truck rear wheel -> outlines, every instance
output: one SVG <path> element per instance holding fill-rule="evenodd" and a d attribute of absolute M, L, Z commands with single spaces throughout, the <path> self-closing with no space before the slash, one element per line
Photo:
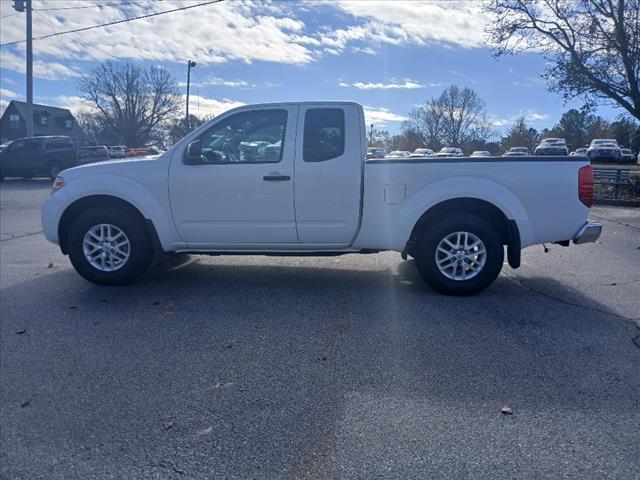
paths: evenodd
<path fill-rule="evenodd" d="M 71 262 L 78 273 L 90 282 L 100 285 L 126 285 L 137 279 L 149 266 L 153 257 L 153 246 L 148 230 L 139 217 L 132 212 L 106 207 L 82 213 L 71 225 L 68 236 L 68 251 Z"/>
<path fill-rule="evenodd" d="M 443 217 L 429 224 L 419 236 L 412 255 L 416 260 L 417 269 L 427 284 L 439 292 L 451 295 L 471 295 L 488 287 L 499 276 L 504 260 L 504 248 L 499 234 L 492 225 L 480 218 L 470 215 L 457 215 L 450 218 Z"/>

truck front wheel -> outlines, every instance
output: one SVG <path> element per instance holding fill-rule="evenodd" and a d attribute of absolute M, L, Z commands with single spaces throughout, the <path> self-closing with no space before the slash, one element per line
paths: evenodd
<path fill-rule="evenodd" d="M 441 218 L 428 224 L 418 238 L 412 254 L 416 260 L 417 269 L 427 284 L 439 292 L 452 295 L 471 295 L 488 287 L 500 273 L 504 259 L 504 248 L 499 234 L 491 224 L 480 218 L 469 215 L 457 215 L 449 218 Z"/>
<path fill-rule="evenodd" d="M 148 230 L 143 222 L 132 212 L 105 207 L 89 211 L 79 215 L 71 225 L 68 235 L 68 251 L 71 262 L 78 273 L 90 282 L 102 285 L 126 285 L 138 278 L 150 265 L 153 255 L 152 243 Z"/>

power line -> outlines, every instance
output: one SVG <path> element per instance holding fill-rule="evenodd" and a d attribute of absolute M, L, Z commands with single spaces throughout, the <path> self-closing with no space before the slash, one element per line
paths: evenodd
<path fill-rule="evenodd" d="M 74 10 L 92 8 L 99 8 L 128 5 L 133 5 L 143 3 L 143 1 L 152 2 L 160 2 L 164 0 L 139 0 L 133 1 L 127 0 L 123 0 L 116 3 L 109 3 L 92 5 L 80 6 L 68 7 L 46 8 L 40 8 L 36 11 L 54 11 L 69 10 Z"/>
<path fill-rule="evenodd" d="M 34 37 L 33 40 L 42 40 L 61 35 L 72 33 L 76 33 L 93 29 L 114 25 L 120 24 L 136 20 L 153 17 L 169 13 L 186 10 L 221 2 L 225 0 L 213 0 L 211 1 L 205 2 L 178 8 L 144 15 L 111 22 L 103 24 L 96 25 L 60 32 L 38 37 Z M 21 40 L 2 44 L 0 44 L 0 47 L 5 47 L 26 42 L 26 40 Z"/>

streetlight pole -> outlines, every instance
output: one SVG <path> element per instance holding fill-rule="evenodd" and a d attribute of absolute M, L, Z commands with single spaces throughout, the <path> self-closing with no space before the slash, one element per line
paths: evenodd
<path fill-rule="evenodd" d="M 185 124 L 188 132 L 192 129 L 190 127 L 189 114 L 189 106 L 190 84 L 190 69 L 196 67 L 196 62 L 189 60 L 188 63 L 187 85 L 186 102 L 186 107 Z"/>

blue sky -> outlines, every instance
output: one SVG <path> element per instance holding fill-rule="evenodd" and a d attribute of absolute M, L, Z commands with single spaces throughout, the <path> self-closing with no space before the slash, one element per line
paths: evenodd
<path fill-rule="evenodd" d="M 382 2 L 259 2 L 229 1 L 88 31 L 34 41 L 35 102 L 70 107 L 74 111 L 90 108 L 79 99 L 77 80 L 103 60 L 129 60 L 170 69 L 184 91 L 187 58 L 195 59 L 199 64 L 192 72 L 191 112 L 202 115 L 217 114 L 240 104 L 279 101 L 350 99 L 364 104 L 368 122 L 395 133 L 408 112 L 452 84 L 473 88 L 484 98 L 498 134 L 522 114 L 536 128 L 552 127 L 565 109 L 582 104 L 578 100 L 565 105 L 560 97 L 547 91 L 540 74 L 546 63 L 538 52 L 494 60 L 484 38 L 483 27 L 488 20 L 479 8 L 479 2 Z M 204 0 L 165 1 L 84 0 L 34 0 L 34 37 L 199 3 Z M 0 48 L 0 101 L 3 107 L 12 99 L 24 99 L 24 44 Z M 9 0 L 0 0 L 0 44 L 24 39 L 24 14 L 14 14 Z M 598 112 L 610 120 L 623 111 L 604 106 Z"/>

